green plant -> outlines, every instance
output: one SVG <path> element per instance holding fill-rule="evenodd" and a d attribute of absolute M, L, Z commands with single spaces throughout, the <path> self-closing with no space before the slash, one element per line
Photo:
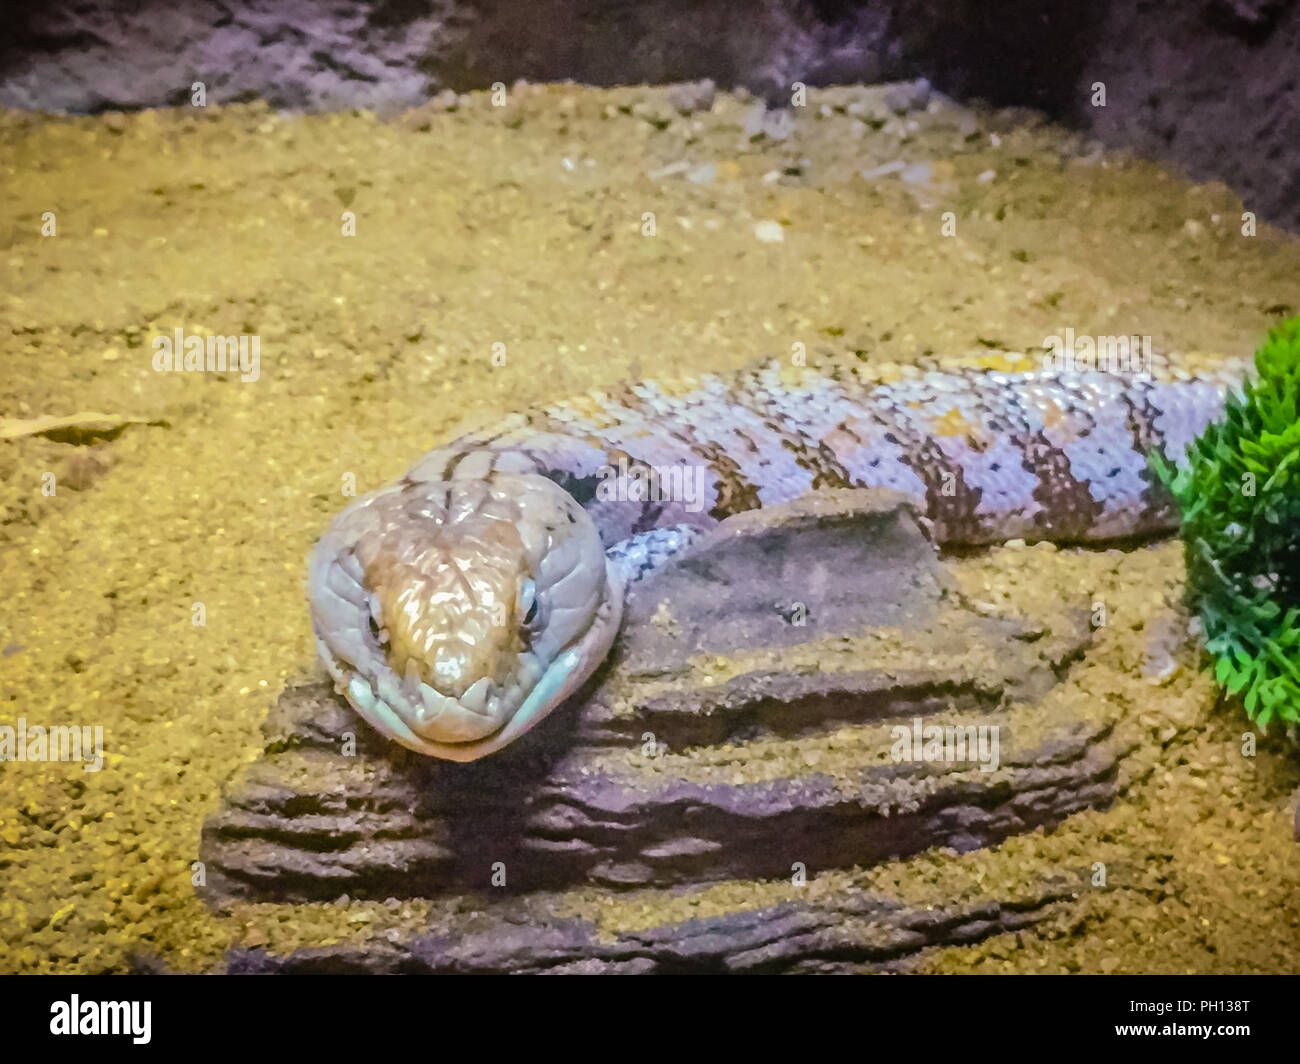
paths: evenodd
<path fill-rule="evenodd" d="M 1201 619 L 1207 648 L 1216 660 L 1215 676 L 1228 693 L 1241 697 L 1249 717 L 1263 728 L 1275 718 L 1292 725 L 1300 721 L 1300 316 L 1273 328 L 1255 356 L 1256 378 L 1229 399 L 1223 419 L 1209 426 L 1188 450 L 1186 462 L 1177 469 L 1155 454 L 1151 465 L 1181 507 L 1189 597 Z"/>

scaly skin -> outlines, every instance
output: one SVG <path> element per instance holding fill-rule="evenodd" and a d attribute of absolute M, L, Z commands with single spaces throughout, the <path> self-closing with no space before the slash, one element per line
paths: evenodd
<path fill-rule="evenodd" d="M 1146 454 L 1156 449 L 1173 462 L 1222 409 L 1228 389 L 1242 382 L 1250 363 L 1228 359 L 1190 371 L 1161 359 L 1148 376 L 1103 372 L 1005 372 L 972 363 L 927 372 L 855 366 L 828 372 L 770 364 L 740 373 L 665 384 L 649 382 L 513 416 L 493 431 L 468 434 L 425 455 L 404 478 L 350 505 L 333 523 L 310 560 L 309 593 L 318 648 L 337 685 L 360 714 L 395 741 L 429 755 L 467 762 L 492 752 L 523 734 L 581 686 L 601 662 L 618 629 L 624 585 L 729 516 L 827 488 L 880 487 L 901 491 L 923 505 L 939 544 L 987 544 L 1012 538 L 1083 543 L 1172 530 L 1178 522 L 1172 502 L 1148 470 Z"/>

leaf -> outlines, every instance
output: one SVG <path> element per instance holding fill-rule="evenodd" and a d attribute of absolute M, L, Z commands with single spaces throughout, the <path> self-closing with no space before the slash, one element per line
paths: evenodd
<path fill-rule="evenodd" d="M 141 424 L 170 427 L 166 420 L 86 411 L 60 417 L 45 415 L 30 419 L 6 418 L 0 420 L 0 439 L 9 440 L 35 435 L 41 435 L 59 442 L 74 443 L 85 443 L 98 438 L 115 439 L 128 425 Z"/>
<path fill-rule="evenodd" d="M 1156 453 L 1148 458 L 1153 473 L 1176 500 L 1181 512 L 1189 599 L 1201 618 L 1206 647 L 1213 656 L 1215 681 L 1227 692 L 1241 697 L 1247 714 L 1262 726 L 1275 716 L 1290 723 L 1300 721 L 1300 604 L 1277 597 L 1297 593 L 1292 573 L 1300 556 L 1300 316 L 1271 329 L 1255 355 L 1256 377 L 1229 395 L 1221 419 L 1207 427 L 1187 450 L 1182 464 L 1176 467 Z M 1241 487 L 1246 472 L 1255 475 L 1254 493 L 1246 496 Z"/>

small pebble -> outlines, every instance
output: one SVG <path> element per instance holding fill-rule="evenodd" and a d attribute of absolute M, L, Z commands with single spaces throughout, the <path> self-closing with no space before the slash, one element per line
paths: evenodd
<path fill-rule="evenodd" d="M 674 108 L 685 115 L 693 112 L 711 110 L 714 102 L 716 90 L 713 80 L 706 79 L 699 81 L 675 84 L 669 91 L 669 101 Z"/>
<path fill-rule="evenodd" d="M 876 178 L 903 171 L 907 168 L 907 164 L 901 160 L 894 160 L 868 170 L 861 171 L 860 176 L 868 180 L 873 180 Z"/>
<path fill-rule="evenodd" d="M 652 180 L 657 181 L 664 178 L 688 172 L 691 168 L 691 164 L 685 160 L 680 160 L 647 172 L 647 176 Z"/>
<path fill-rule="evenodd" d="M 912 82 L 907 82 L 891 85 L 884 94 L 884 101 L 889 108 L 900 115 L 914 110 L 923 110 L 929 102 L 931 87 L 927 79 L 922 78 Z"/>
<path fill-rule="evenodd" d="M 907 184 L 929 184 L 932 173 L 930 162 L 920 162 L 906 167 L 901 173 L 901 179 Z"/>
<path fill-rule="evenodd" d="M 793 120 L 788 110 L 784 109 L 768 110 L 766 104 L 760 100 L 753 107 L 747 115 L 743 128 L 745 137 L 751 141 L 765 137 L 780 141 L 787 139 L 793 131 Z"/>
<path fill-rule="evenodd" d="M 686 179 L 692 183 L 701 184 L 711 183 L 715 179 L 717 172 L 717 166 L 711 163 L 703 163 L 691 167 L 686 173 Z"/>

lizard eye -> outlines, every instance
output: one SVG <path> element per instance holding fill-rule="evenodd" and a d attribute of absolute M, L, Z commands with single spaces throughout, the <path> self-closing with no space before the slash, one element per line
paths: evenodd
<path fill-rule="evenodd" d="M 523 617 L 523 626 L 532 626 L 537 618 L 539 611 L 539 604 L 536 595 L 535 583 L 529 578 L 521 582 L 519 593 L 519 614 Z"/>

